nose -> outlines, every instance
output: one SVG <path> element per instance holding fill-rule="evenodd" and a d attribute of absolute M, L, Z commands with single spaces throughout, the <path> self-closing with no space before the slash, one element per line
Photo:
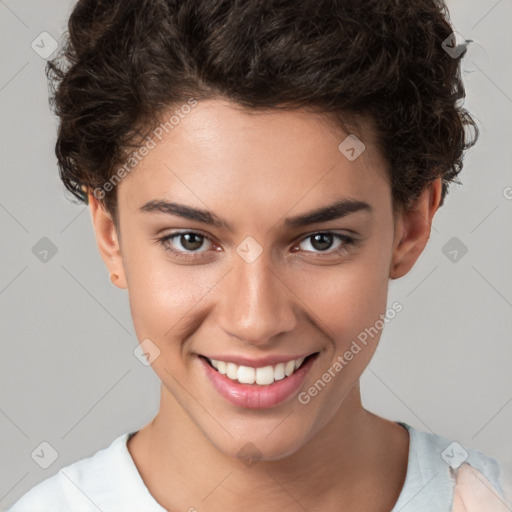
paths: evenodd
<path fill-rule="evenodd" d="M 234 267 L 226 277 L 221 290 L 218 311 L 220 326 L 228 335 L 234 336 L 249 344 L 262 346 L 273 344 L 278 336 L 291 331 L 295 328 L 297 322 L 295 306 L 298 302 L 289 283 L 284 280 L 271 265 L 264 251 L 256 260 L 251 263 L 246 262 L 243 258 L 235 256 Z"/>

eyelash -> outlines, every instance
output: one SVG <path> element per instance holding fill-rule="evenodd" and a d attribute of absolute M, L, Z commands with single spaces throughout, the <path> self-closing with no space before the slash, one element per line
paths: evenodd
<path fill-rule="evenodd" d="M 172 248 L 168 241 L 179 236 L 187 234 L 193 234 L 203 238 L 211 243 L 214 243 L 208 236 L 196 231 L 177 231 L 158 238 L 157 241 L 162 245 L 164 249 L 180 259 L 187 261 L 195 259 L 195 260 L 203 258 L 207 251 L 194 252 L 186 253 L 188 252 L 178 251 Z M 347 235 L 337 233 L 330 231 L 318 231 L 302 237 L 296 245 L 300 245 L 303 241 L 311 238 L 319 234 L 327 234 L 344 243 L 337 249 L 323 252 L 313 253 L 312 259 L 321 258 L 324 253 L 328 255 L 337 254 L 342 254 L 349 250 L 351 247 L 356 245 L 357 240 Z"/>

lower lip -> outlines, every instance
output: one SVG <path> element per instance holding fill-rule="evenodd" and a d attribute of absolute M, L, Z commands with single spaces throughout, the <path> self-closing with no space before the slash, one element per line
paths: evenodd
<path fill-rule="evenodd" d="M 214 387 L 227 401 L 236 406 L 252 409 L 260 409 L 276 407 L 292 396 L 299 389 L 317 356 L 315 355 L 307 360 L 305 364 L 297 370 L 290 376 L 268 385 L 244 384 L 234 381 L 220 373 L 210 366 L 206 360 L 201 357 L 199 359 L 207 375 Z"/>

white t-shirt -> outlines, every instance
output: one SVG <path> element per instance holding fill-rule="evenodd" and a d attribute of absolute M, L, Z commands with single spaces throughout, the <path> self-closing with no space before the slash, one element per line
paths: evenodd
<path fill-rule="evenodd" d="M 36 485 L 20 498 L 7 512 L 167 512 L 150 494 L 144 483 L 127 448 L 127 441 L 133 433 L 125 433 L 114 440 L 108 447 L 97 452 L 91 457 L 82 459 L 61 469 L 58 473 Z M 454 490 L 454 479 L 449 465 L 450 457 L 454 460 L 468 453 L 466 462 L 482 473 L 502 496 L 501 471 L 496 460 L 468 447 L 454 444 L 449 440 L 433 434 L 420 431 L 402 422 L 396 422 L 410 432 L 408 466 L 404 485 L 397 501 L 391 512 L 448 512 L 451 508 Z"/>

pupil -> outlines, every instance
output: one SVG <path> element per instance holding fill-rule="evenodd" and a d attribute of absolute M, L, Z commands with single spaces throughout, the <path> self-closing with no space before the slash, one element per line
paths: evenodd
<path fill-rule="evenodd" d="M 313 236 L 312 244 L 314 248 L 318 250 L 327 249 L 332 245 L 332 235 L 331 235 L 327 233 L 320 233 Z M 325 241 L 327 237 L 328 241 L 326 243 Z"/>

